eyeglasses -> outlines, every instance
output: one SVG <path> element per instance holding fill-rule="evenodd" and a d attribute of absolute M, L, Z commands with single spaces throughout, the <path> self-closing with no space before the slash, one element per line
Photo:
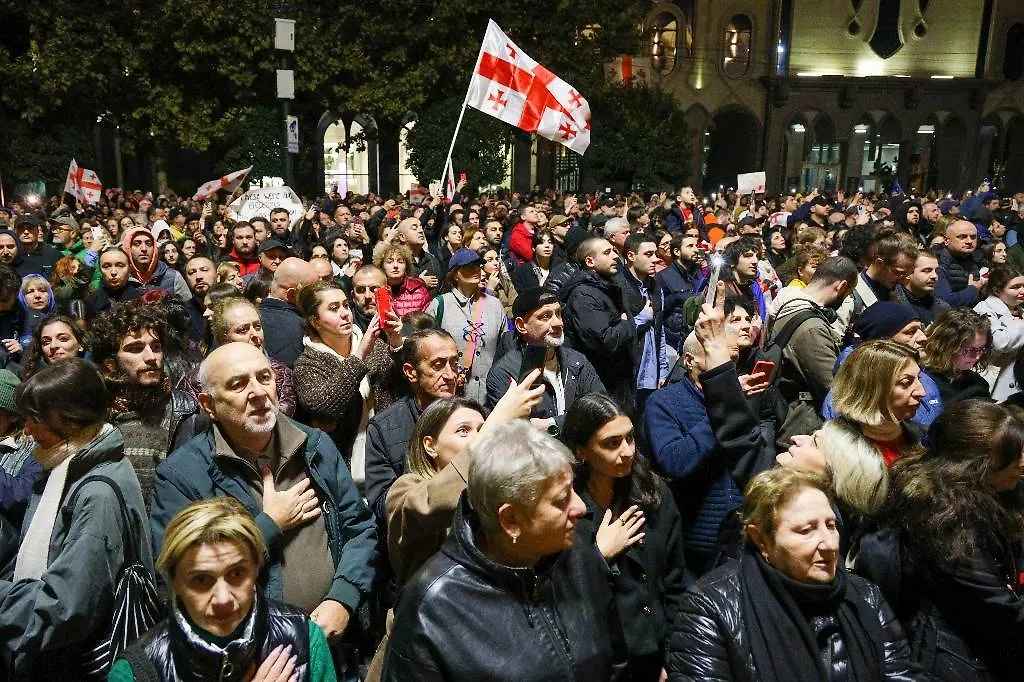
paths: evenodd
<path fill-rule="evenodd" d="M 370 293 L 374 293 L 381 288 L 381 285 L 368 285 L 366 286 L 354 286 L 353 288 L 355 293 L 359 294 Z"/>
<path fill-rule="evenodd" d="M 986 351 L 988 347 L 987 346 L 960 346 L 959 352 L 964 355 L 973 356 L 978 356 L 983 355 Z"/>

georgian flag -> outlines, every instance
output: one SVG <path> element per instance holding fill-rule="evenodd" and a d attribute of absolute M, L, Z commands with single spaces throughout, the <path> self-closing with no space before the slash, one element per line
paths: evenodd
<path fill-rule="evenodd" d="M 520 50 L 502 31 L 494 21 L 490 19 L 468 92 L 467 105 L 526 131 L 564 145 L 582 155 L 590 144 L 590 105 L 575 89 Z"/>
<path fill-rule="evenodd" d="M 98 177 L 94 171 L 79 167 L 74 157 L 70 163 L 68 174 L 65 185 L 64 192 L 87 204 L 94 204 L 99 203 L 102 193 L 102 186 Z"/>
<path fill-rule="evenodd" d="M 213 195 L 218 191 L 222 189 L 232 193 L 242 182 L 252 169 L 252 166 L 247 168 L 233 172 L 218 179 L 207 182 L 198 188 L 196 193 L 193 197 L 193 201 L 201 201 Z"/>

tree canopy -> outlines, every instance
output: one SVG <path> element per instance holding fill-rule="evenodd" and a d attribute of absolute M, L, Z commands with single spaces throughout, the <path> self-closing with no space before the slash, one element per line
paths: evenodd
<path fill-rule="evenodd" d="M 385 0 L 357 3 L 325 3 L 318 0 L 220 0 L 162 0 L 152 3 L 128 3 L 121 0 L 49 0 L 43 3 L 3 3 L 0 13 L 0 128 L 28 135 L 21 158 L 37 157 L 23 169 L 16 159 L 17 175 L 43 173 L 62 178 L 69 155 L 51 143 L 55 138 L 77 139 L 73 147 L 86 164 L 91 154 L 78 142 L 88 139 L 98 116 L 118 124 L 124 145 L 136 151 L 188 150 L 208 153 L 221 167 L 244 157 L 261 164 L 276 138 L 275 54 L 272 42 L 274 16 L 296 20 L 296 98 L 291 108 L 309 131 L 325 110 L 350 121 L 357 113 L 372 116 L 379 126 L 396 132 L 412 111 L 420 120 L 414 139 L 414 166 L 429 179 L 438 173 L 431 149 L 439 135 L 446 147 L 455 123 L 444 116 L 461 103 L 488 19 L 494 19 L 526 52 L 586 94 L 601 89 L 603 64 L 622 54 L 636 54 L 645 3 L 635 0 L 592 0 L 584 5 L 568 0 L 524 0 L 489 8 L 468 0 Z M 507 141 L 511 133 L 499 122 L 468 112 L 465 131 L 474 143 L 458 150 L 460 165 L 491 178 L 499 163 L 495 154 L 479 155 L 479 146 Z M 266 159 L 267 167 L 279 167 L 279 158 Z M 304 163 L 316 155 L 302 154 Z"/>

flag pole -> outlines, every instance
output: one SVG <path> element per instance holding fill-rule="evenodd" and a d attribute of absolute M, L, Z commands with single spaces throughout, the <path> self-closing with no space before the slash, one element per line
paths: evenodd
<path fill-rule="evenodd" d="M 477 72 L 484 52 L 484 46 L 487 34 L 485 28 L 485 39 L 481 40 L 481 44 L 466 93 L 462 104 L 453 136 L 447 155 L 444 168 L 442 172 L 440 183 L 442 190 L 445 186 L 446 175 L 450 164 L 454 148 L 468 102 L 469 95 L 473 85 L 473 78 Z M 452 178 L 454 187 L 454 178 Z"/>

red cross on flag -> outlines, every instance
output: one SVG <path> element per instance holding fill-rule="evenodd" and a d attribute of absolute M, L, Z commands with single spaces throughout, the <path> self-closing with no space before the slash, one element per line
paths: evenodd
<path fill-rule="evenodd" d="M 562 144 L 582 155 L 590 143 L 590 108 L 586 100 L 567 83 L 528 56 L 506 36 L 492 19 L 488 25 L 467 97 L 467 104 L 472 107 L 524 130 Z"/>
<path fill-rule="evenodd" d="M 69 170 L 65 185 L 64 192 L 87 204 L 94 204 L 99 203 L 102 192 L 102 186 L 96 173 L 88 169 L 80 168 L 74 158 L 70 162 Z"/>
<path fill-rule="evenodd" d="M 233 172 L 218 179 L 207 182 L 198 188 L 196 193 L 193 197 L 193 201 L 201 201 L 213 195 L 218 191 L 222 189 L 229 192 L 233 192 L 242 182 L 252 169 L 252 166 L 247 168 Z"/>

